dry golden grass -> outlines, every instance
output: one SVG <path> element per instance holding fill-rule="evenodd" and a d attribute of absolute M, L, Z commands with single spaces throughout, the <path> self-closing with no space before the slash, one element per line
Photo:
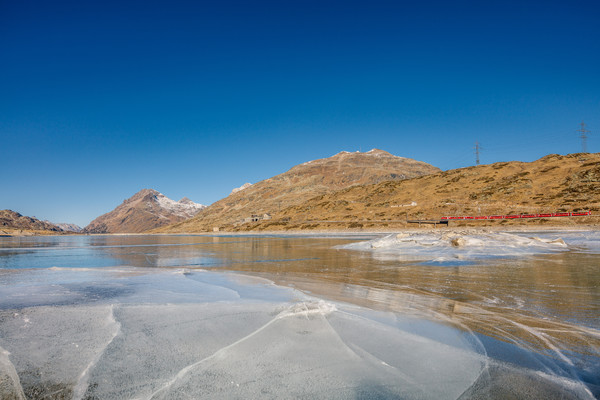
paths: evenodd
<path fill-rule="evenodd" d="M 23 216 L 17 212 L 6 209 L 4 210 L 0 210 L 0 235 L 9 236 L 17 235 L 21 236 L 30 235 L 45 235 L 49 234 L 54 235 L 63 233 L 62 229 L 51 223 L 45 221 L 41 221 L 34 217 Z"/>
<path fill-rule="evenodd" d="M 215 203 L 203 210 L 194 218 L 177 224 L 152 230 L 156 233 L 203 232 L 212 231 L 214 226 L 226 230 L 238 229 L 233 226 L 253 214 L 260 215 L 267 213 L 273 215 L 293 205 L 297 205 L 314 197 L 351 186 L 385 181 L 405 179 L 437 172 L 439 169 L 423 162 L 395 156 L 381 150 L 373 150 L 366 153 L 353 153 L 343 152 L 325 159 L 316 160 L 299 165 L 280 175 L 264 180 Z"/>
<path fill-rule="evenodd" d="M 67 232 L 59 231 L 61 232 L 46 230 L 23 229 L 19 229 L 3 227 L 0 230 L 0 236 L 33 236 L 56 235 L 68 235 L 72 234 L 75 235 L 78 233 L 71 232 Z"/>
<path fill-rule="evenodd" d="M 289 207 L 275 214 L 272 220 L 240 226 L 234 230 L 287 230 L 394 229 L 407 227 L 406 219 L 437 219 L 446 215 L 480 215 L 540 213 L 590 210 L 596 216 L 584 217 L 487 221 L 468 221 L 450 222 L 455 226 L 579 225 L 584 224 L 597 224 L 600 207 L 600 153 L 579 153 L 564 156 L 550 155 L 530 163 L 520 162 L 502 162 L 447 171 L 402 181 L 391 181 L 370 185 L 356 186 L 316 197 L 297 205 Z M 406 206 L 414 202 L 417 206 Z"/>

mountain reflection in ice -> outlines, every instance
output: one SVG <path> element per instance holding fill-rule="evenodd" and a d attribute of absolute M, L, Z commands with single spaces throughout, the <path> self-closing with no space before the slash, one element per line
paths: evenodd
<path fill-rule="evenodd" d="M 6 266 L 17 260 L 18 268 L 0 270 L 0 398 L 145 399 L 214 398 L 411 398 L 442 399 L 471 398 L 593 398 L 598 395 L 600 334 L 594 316 L 598 316 L 597 274 L 589 273 L 597 267 L 595 252 L 573 253 L 569 248 L 537 258 L 518 259 L 511 263 L 479 266 L 434 268 L 404 261 L 379 260 L 368 253 L 334 249 L 357 239 L 347 238 L 168 237 L 140 238 L 105 239 L 99 238 L 68 240 L 70 245 L 38 246 L 35 240 L 0 251 Z M 54 260 L 67 247 L 90 252 L 92 259 L 80 267 L 50 266 L 44 255 Z M 545 294 L 552 288 L 561 296 L 568 292 L 574 297 L 569 316 L 560 316 L 566 304 Z M 210 269 L 197 269 L 190 260 L 208 257 Z M 94 258 L 115 260 L 113 267 L 99 267 Z M 186 267 L 165 268 L 180 260 Z M 575 271 L 568 269 L 572 262 L 580 264 Z M 239 272 L 221 272 L 224 267 Z M 26 268 L 29 259 L 35 268 Z"/>

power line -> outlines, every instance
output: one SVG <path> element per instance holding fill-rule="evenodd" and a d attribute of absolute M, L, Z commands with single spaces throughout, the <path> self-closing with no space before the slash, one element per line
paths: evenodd
<path fill-rule="evenodd" d="M 591 132 L 589 130 L 585 129 L 585 124 L 582 120 L 581 124 L 581 128 L 576 131 L 579 132 L 581 140 L 582 140 L 582 149 L 583 153 L 587 153 L 587 146 L 586 139 L 587 141 L 587 136 L 586 134 Z"/>

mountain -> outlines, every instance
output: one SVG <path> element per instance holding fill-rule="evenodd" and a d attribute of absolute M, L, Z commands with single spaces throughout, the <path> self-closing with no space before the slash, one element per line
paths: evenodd
<path fill-rule="evenodd" d="M 406 219 L 438 219 L 442 216 L 461 216 L 527 214 L 563 212 L 592 211 L 592 217 L 470 221 L 450 222 L 455 226 L 467 226 L 533 224 L 565 225 L 588 224 L 599 224 L 598 215 L 600 211 L 600 153 L 579 153 L 564 156 L 555 154 L 547 156 L 533 162 L 502 162 L 446 171 L 401 181 L 391 181 L 368 185 L 359 185 L 315 197 L 309 200 L 282 210 L 274 215 L 272 219 L 244 225 L 239 229 L 252 230 L 377 228 L 381 229 L 415 227 L 406 223 Z"/>
<path fill-rule="evenodd" d="M 185 197 L 178 202 L 170 199 L 153 189 L 143 189 L 128 199 L 112 211 L 97 218 L 83 229 L 83 233 L 138 233 L 162 226 L 171 224 L 191 218 L 206 206 L 194 202 Z"/>
<path fill-rule="evenodd" d="M 374 149 L 368 152 L 342 152 L 328 158 L 311 161 L 292 167 L 289 171 L 246 187 L 215 203 L 203 210 L 195 217 L 187 221 L 155 230 L 154 232 L 195 232 L 210 231 L 216 228 L 230 230 L 246 221 L 264 218 L 286 208 L 303 202 L 313 197 L 352 186 L 392 180 L 401 180 L 438 172 L 439 169 L 427 163 L 393 155 L 381 150 Z"/>
<path fill-rule="evenodd" d="M 55 223 L 56 226 L 60 227 L 63 231 L 70 232 L 78 233 L 82 231 L 84 229 L 79 226 L 75 224 L 69 223 Z M 45 221 L 48 222 L 50 221 Z"/>
<path fill-rule="evenodd" d="M 58 233 L 62 232 L 62 229 L 56 225 L 45 221 L 41 221 L 34 217 L 24 216 L 17 212 L 6 209 L 4 210 L 0 210 L 0 234 L 14 233 L 14 231 L 38 231 L 34 233 Z"/>

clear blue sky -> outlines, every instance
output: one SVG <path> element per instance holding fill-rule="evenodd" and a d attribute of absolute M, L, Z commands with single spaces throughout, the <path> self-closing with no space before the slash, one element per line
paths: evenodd
<path fill-rule="evenodd" d="M 0 209 L 7 208 L 43 219 L 85 225 L 142 188 L 153 188 L 176 200 L 184 196 L 207 205 L 228 195 L 232 188 L 271 177 L 307 160 L 328 157 L 340 151 L 382 149 L 448 169 L 474 165 L 473 143 L 482 143 L 481 163 L 514 160 L 531 161 L 547 154 L 580 152 L 581 143 L 576 132 L 582 119 L 591 131 L 587 151 L 600 152 L 600 3 L 596 1 L 362 1 L 191 1 L 187 2 L 129 1 L 0 1 Z"/>

